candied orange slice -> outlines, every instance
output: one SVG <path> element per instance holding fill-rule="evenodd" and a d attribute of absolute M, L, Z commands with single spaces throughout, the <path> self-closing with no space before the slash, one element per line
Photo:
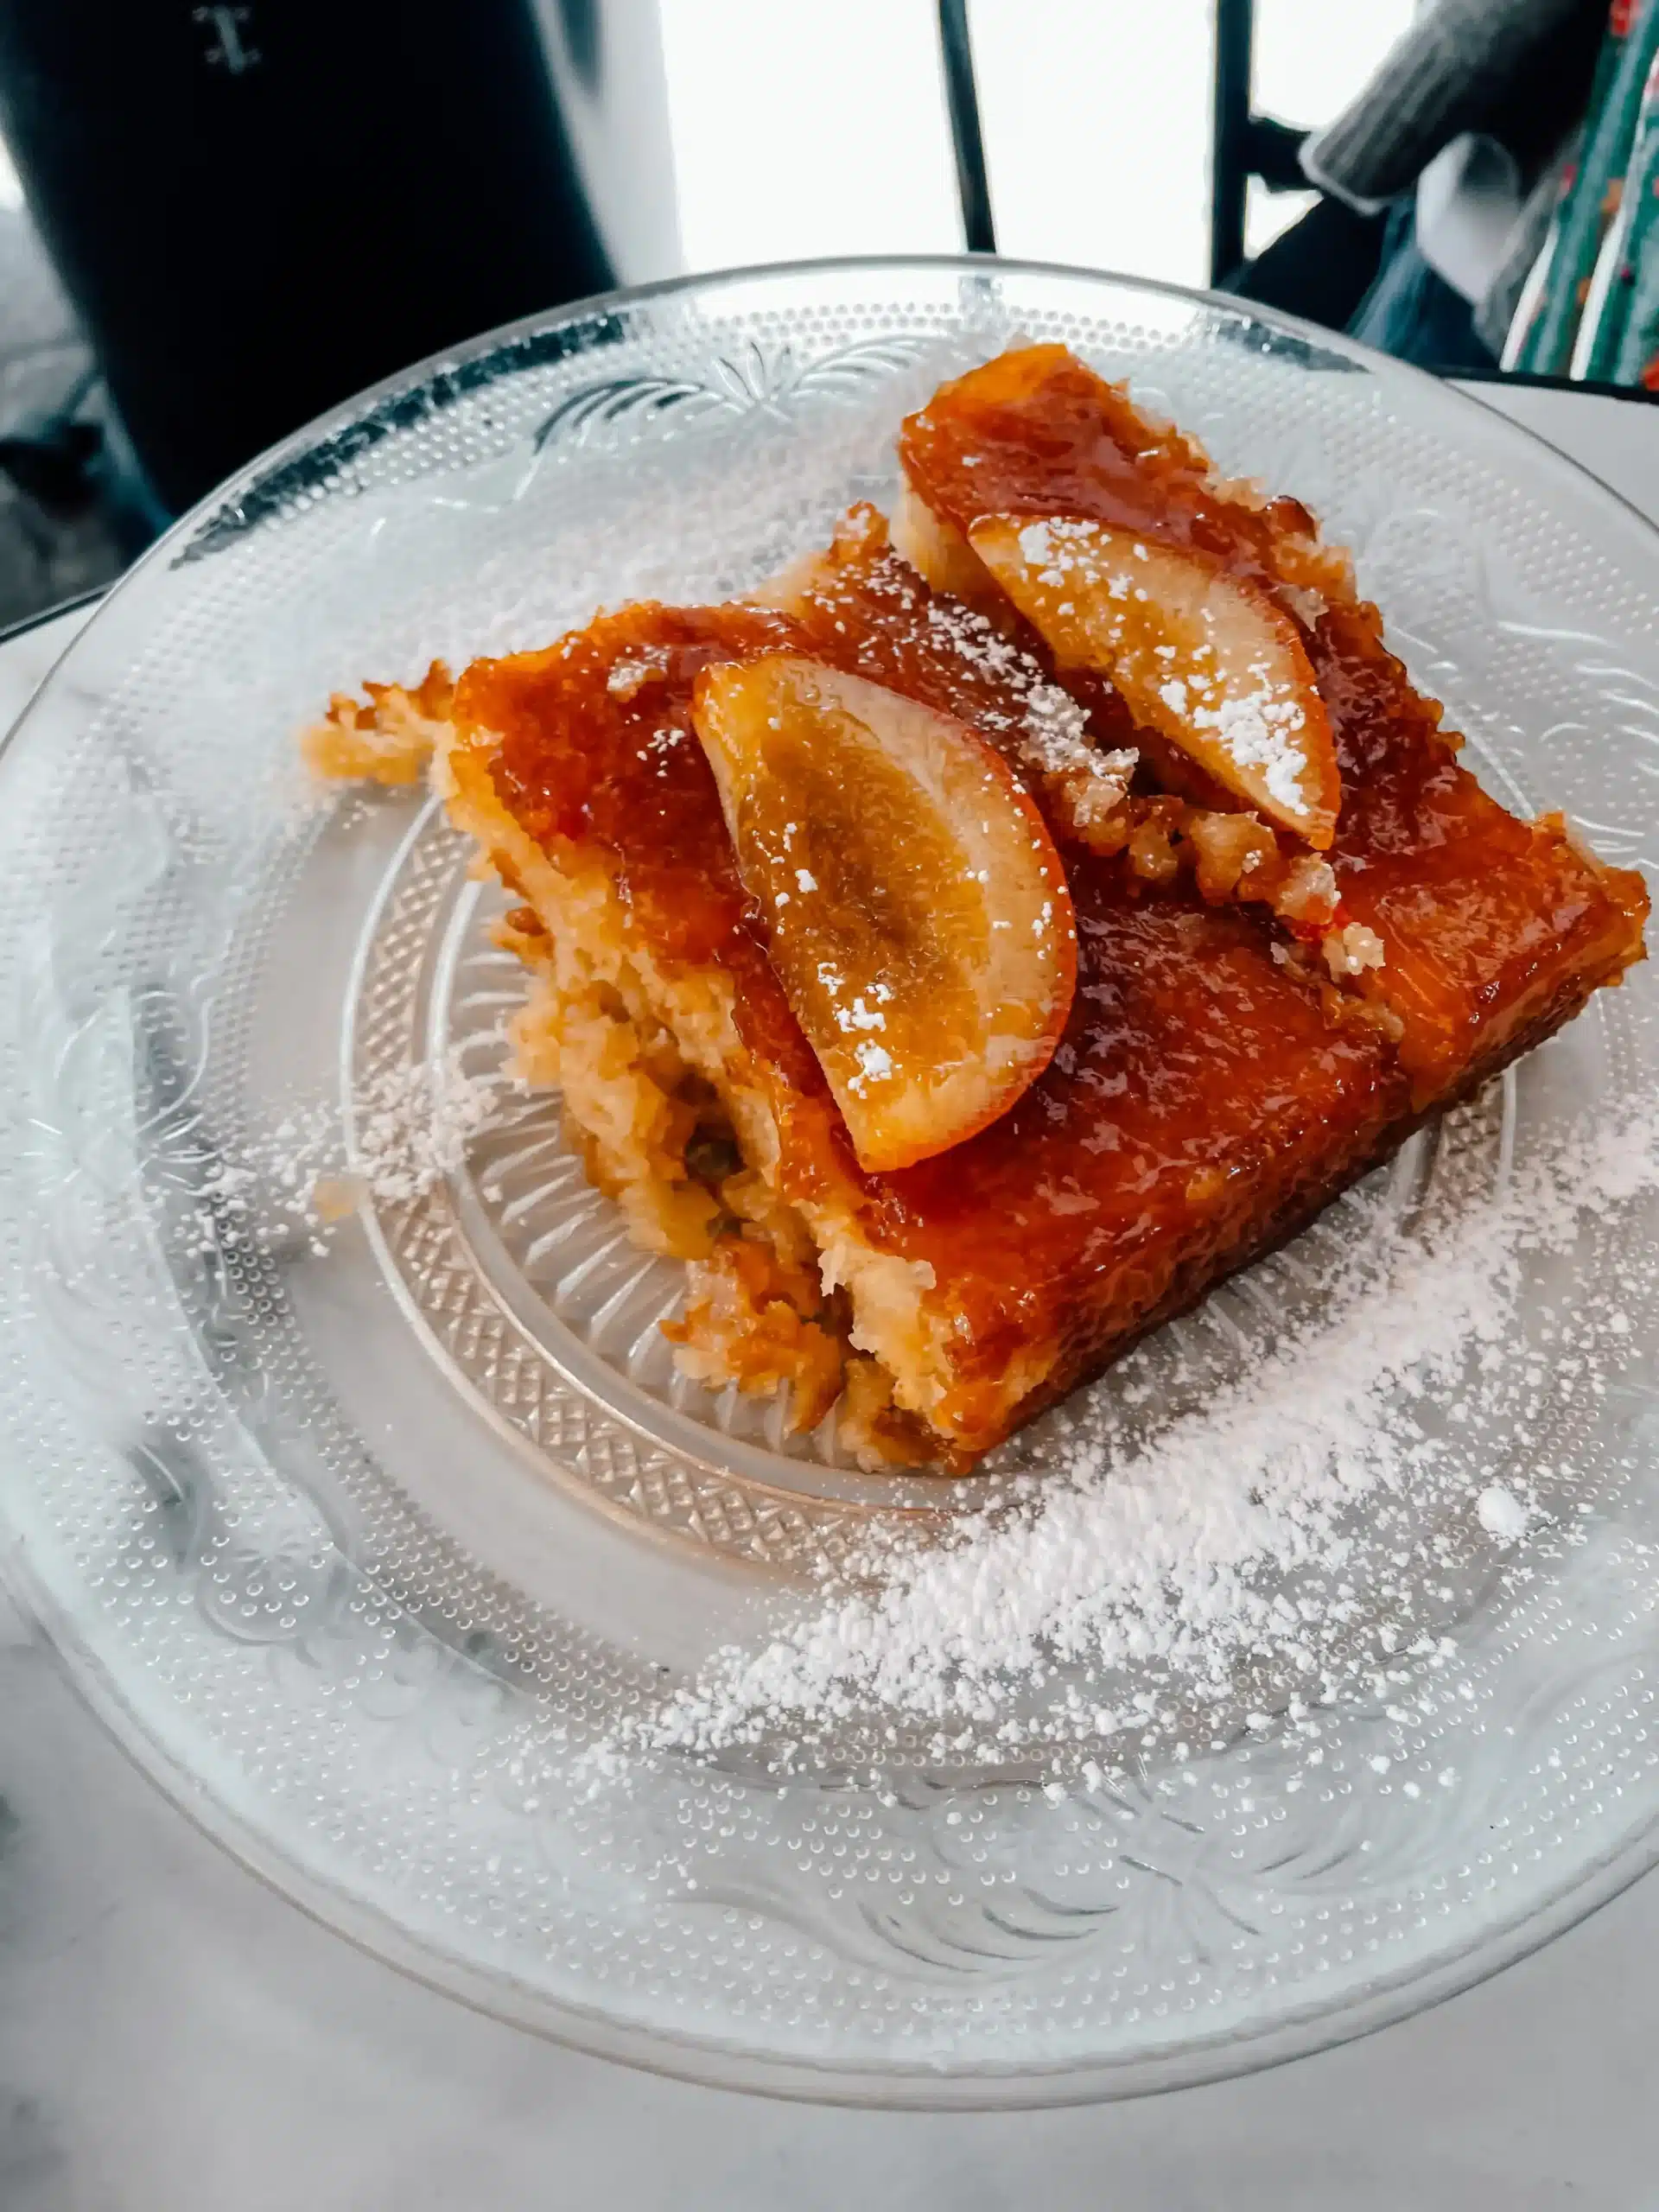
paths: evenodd
<path fill-rule="evenodd" d="M 1232 575 L 1199 550 L 1168 547 L 1093 520 L 992 516 L 976 522 L 969 532 L 971 546 L 1023 616 L 1043 635 L 1060 665 L 1096 668 L 1108 674 L 1137 718 L 1189 753 L 1217 783 L 1317 849 L 1330 846 L 1342 794 L 1330 724 L 1296 623 L 1258 588 Z"/>
<path fill-rule="evenodd" d="M 957 1145 L 1003 1113 L 1047 1066 L 1066 1020 L 1076 982 L 1076 920 L 1061 863 L 1040 815 L 996 751 L 965 723 L 886 688 L 800 656 L 781 653 L 704 669 L 697 679 L 692 718 L 715 774 L 743 884 L 762 911 L 772 964 L 844 1116 L 860 1165 L 871 1173 L 904 1168 Z"/>

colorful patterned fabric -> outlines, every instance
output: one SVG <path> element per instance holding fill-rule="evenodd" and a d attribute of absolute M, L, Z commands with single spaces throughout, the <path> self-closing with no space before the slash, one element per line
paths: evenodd
<path fill-rule="evenodd" d="M 1506 348 L 1506 365 L 1533 372 L 1564 374 L 1569 372 L 1604 245 L 1617 214 L 1630 161 L 1649 70 L 1659 47 L 1659 0 L 1614 0 L 1586 121 L 1583 157 L 1571 176 L 1535 276 L 1524 292 L 1516 321 L 1525 317 L 1520 342 Z"/>
<path fill-rule="evenodd" d="M 1621 278 L 1624 281 L 1625 303 L 1615 350 L 1605 366 L 1592 366 L 1587 373 L 1605 376 L 1611 381 L 1659 391 L 1659 63 L 1657 60 L 1649 76 L 1644 123 L 1625 188 L 1621 214 L 1627 219 Z"/>
<path fill-rule="evenodd" d="M 1601 250 L 1573 353 L 1571 373 L 1576 378 L 1605 381 L 1613 378 L 1633 299 L 1640 243 L 1637 226 L 1644 232 L 1651 226 L 1652 184 L 1659 168 L 1659 58 L 1657 54 L 1649 71 L 1626 174 L 1616 188 L 1618 205 Z"/>

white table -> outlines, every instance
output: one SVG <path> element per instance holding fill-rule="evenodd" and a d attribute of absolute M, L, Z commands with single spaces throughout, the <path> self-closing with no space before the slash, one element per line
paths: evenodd
<path fill-rule="evenodd" d="M 131 1769 L 78 1703 L 36 1637 L 0 1607 L 0 2208 L 10 2212 L 569 2212 L 603 2204 L 624 2212 L 811 2212 L 850 2205 L 966 2212 L 1027 2202 L 1046 2212 L 1649 2212 L 1659 2204 L 1659 1877 L 1650 1877 L 1543 1953 L 1447 2005 L 1366 2040 L 1266 2075 L 1128 2105 L 987 2117 L 858 2114 L 741 2099 L 638 2075 L 535 2041 L 401 1978 L 308 1920 L 209 1845 Z M 1477 388 L 1659 518 L 1659 409 L 1554 391 Z M 81 612 L 0 644 L 0 727 L 5 727 L 83 620 Z"/>

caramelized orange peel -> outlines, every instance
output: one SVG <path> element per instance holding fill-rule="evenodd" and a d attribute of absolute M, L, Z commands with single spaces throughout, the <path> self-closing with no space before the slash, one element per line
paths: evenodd
<path fill-rule="evenodd" d="M 1021 615 L 1042 635 L 1061 668 L 1091 668 L 1109 676 L 1135 717 L 1188 753 L 1218 785 L 1318 850 L 1330 847 L 1341 802 L 1340 778 L 1329 721 L 1297 624 L 1267 593 L 1196 547 L 1173 547 L 1095 519 L 1003 514 L 982 518 L 967 533 L 973 550 Z"/>
<path fill-rule="evenodd" d="M 841 1109 L 861 1167 L 879 1173 L 912 1166 L 958 1145 L 1007 1110 L 1048 1065 L 1071 1008 L 1077 974 L 1076 919 L 1063 868 L 1041 815 L 995 747 L 956 716 L 800 654 L 780 652 L 706 668 L 696 679 L 692 720 L 714 773 L 742 882 L 759 910 L 773 969 Z"/>

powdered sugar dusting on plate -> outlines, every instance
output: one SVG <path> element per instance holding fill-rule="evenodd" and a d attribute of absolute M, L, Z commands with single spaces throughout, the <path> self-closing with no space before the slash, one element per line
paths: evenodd
<path fill-rule="evenodd" d="M 376 1075 L 357 1087 L 346 1117 L 334 1104 L 315 1101 L 292 1108 L 274 1127 L 218 1160 L 203 1179 L 196 1209 L 197 1240 L 203 1251 L 254 1244 L 265 1248 L 303 1236 L 319 1257 L 328 1249 L 327 1233 L 365 1203 L 397 1206 L 416 1201 L 461 1166 L 470 1146 L 493 1122 L 501 1097 L 503 1078 L 469 1074 L 457 1048 L 433 1061 L 408 1063 Z"/>
<path fill-rule="evenodd" d="M 1510 1554 L 1548 1513 L 1529 1492 L 1529 1473 L 1476 1490 L 1456 1441 L 1471 1421 L 1528 1424 L 1512 1358 L 1529 1271 L 1659 1188 L 1659 1114 L 1650 1109 L 1578 1130 L 1541 1152 L 1499 1192 L 1400 1228 L 1375 1201 L 1318 1319 L 1291 1327 L 1250 1370 L 1202 1405 L 1137 1433 L 1130 1423 L 1074 1444 L 1052 1477 L 1016 1485 L 999 1509 L 961 1523 L 945 1538 L 873 1537 L 840 1582 L 754 1648 L 728 1648 L 631 1735 L 589 1755 L 596 1787 L 638 1758 L 766 1745 L 786 1768 L 795 1748 L 855 1726 L 868 1746 L 894 1722 L 924 1729 L 931 1758 L 1054 1755 L 1059 1771 L 1122 1756 L 1122 1738 L 1181 1757 L 1211 1745 L 1205 1716 L 1237 1703 L 1249 1681 L 1319 1758 L 1319 1710 L 1401 1653 L 1435 1664 L 1440 1638 L 1423 1606 L 1472 1546 Z M 1603 1263 L 1570 1313 L 1533 1316 L 1532 1385 L 1586 1399 L 1599 1395 L 1617 1360 L 1624 1305 L 1650 1262 L 1630 1255 L 1610 1278 Z"/>
<path fill-rule="evenodd" d="M 440 1061 L 410 1064 L 367 1085 L 354 1100 L 353 1166 L 376 1201 L 392 1204 L 413 1200 L 461 1166 L 467 1146 L 489 1122 L 499 1085 L 496 1082 L 468 1074 L 455 1050 Z"/>

